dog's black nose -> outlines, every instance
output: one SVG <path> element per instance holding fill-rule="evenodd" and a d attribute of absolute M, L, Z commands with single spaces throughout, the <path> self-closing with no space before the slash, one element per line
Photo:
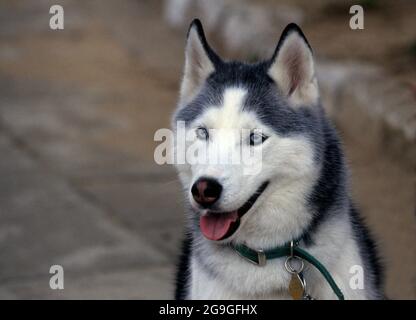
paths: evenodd
<path fill-rule="evenodd" d="M 195 201 L 203 207 L 206 208 L 210 206 L 216 202 L 220 197 L 222 191 L 222 187 L 220 183 L 213 179 L 207 178 L 200 178 L 192 185 L 191 192 Z"/>

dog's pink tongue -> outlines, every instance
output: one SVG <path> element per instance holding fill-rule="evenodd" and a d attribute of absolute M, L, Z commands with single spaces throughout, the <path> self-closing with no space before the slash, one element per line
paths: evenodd
<path fill-rule="evenodd" d="M 205 215 L 200 217 L 200 228 L 202 232 L 205 237 L 211 240 L 215 240 L 216 241 L 222 239 L 228 232 L 233 222 L 235 222 L 238 218 L 238 211 L 233 211 L 228 213 L 210 214 Z"/>

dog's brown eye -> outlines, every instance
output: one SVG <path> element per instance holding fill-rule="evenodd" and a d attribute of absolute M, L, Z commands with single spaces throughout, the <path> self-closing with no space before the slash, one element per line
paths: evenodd
<path fill-rule="evenodd" d="M 208 131 L 206 128 L 202 127 L 198 127 L 196 130 L 196 135 L 198 139 L 203 140 L 208 140 L 209 136 Z"/>
<path fill-rule="evenodd" d="M 260 133 L 256 132 L 252 132 L 249 139 L 250 141 L 250 145 L 252 146 L 262 144 L 268 137 Z"/>

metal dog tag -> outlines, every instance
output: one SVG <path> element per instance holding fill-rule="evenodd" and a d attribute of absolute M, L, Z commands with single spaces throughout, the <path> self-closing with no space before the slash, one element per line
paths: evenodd
<path fill-rule="evenodd" d="M 294 300 L 300 300 L 304 298 L 305 294 L 305 285 L 304 281 L 302 277 L 299 273 L 292 273 L 292 274 L 288 289 L 289 293 Z"/>

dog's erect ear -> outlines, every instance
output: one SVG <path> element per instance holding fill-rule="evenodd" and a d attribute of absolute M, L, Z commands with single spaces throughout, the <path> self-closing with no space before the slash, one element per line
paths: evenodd
<path fill-rule="evenodd" d="M 318 87 L 315 72 L 313 57 L 311 48 L 300 28 L 296 24 L 292 23 L 285 28 L 282 34 L 271 61 L 268 73 L 270 77 L 274 80 L 284 95 L 288 98 L 289 102 L 292 106 L 311 105 L 317 104 L 319 97 Z"/>
<path fill-rule="evenodd" d="M 201 22 L 197 19 L 194 19 L 191 24 L 188 31 L 185 53 L 185 61 L 184 74 L 180 91 L 180 104 L 183 105 L 190 102 L 198 92 L 204 82 L 215 69 L 215 65 L 221 60 L 210 47 L 207 42 L 204 33 Z"/>

